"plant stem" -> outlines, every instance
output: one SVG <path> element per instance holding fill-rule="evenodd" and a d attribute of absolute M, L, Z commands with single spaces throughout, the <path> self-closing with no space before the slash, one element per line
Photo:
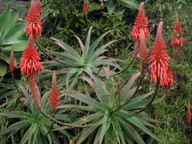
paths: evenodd
<path fill-rule="evenodd" d="M 17 87 L 14 76 L 13 71 L 11 71 L 12 79 L 16 89 L 19 94 L 19 92 L 18 87 Z"/>
<path fill-rule="evenodd" d="M 158 79 L 156 86 L 156 88 L 155 93 L 154 93 L 152 98 L 146 106 L 142 109 L 141 109 L 137 112 L 132 115 L 134 115 L 138 114 L 144 111 L 145 109 L 146 111 L 146 108 L 152 104 L 158 92 L 159 88 L 159 81 Z"/>
<path fill-rule="evenodd" d="M 51 131 L 53 127 L 54 123 L 55 122 L 52 122 L 50 127 L 48 131 L 44 136 L 47 136 Z M 53 119 L 55 115 L 54 114 L 53 112 Z"/>
<path fill-rule="evenodd" d="M 39 110 L 40 113 L 47 118 L 52 121 L 61 125 L 66 126 L 73 128 L 74 127 L 81 127 L 82 128 L 92 126 L 94 125 L 77 125 L 66 123 L 59 121 L 54 118 L 53 118 L 42 111 Z"/>
<path fill-rule="evenodd" d="M 111 113 L 113 113 L 117 111 L 123 107 L 128 103 L 129 103 L 129 101 L 136 95 L 141 84 L 144 77 L 144 73 L 142 73 L 139 80 L 139 83 L 134 94 L 129 98 L 129 100 L 127 100 L 124 104 L 120 106 Z"/>
<path fill-rule="evenodd" d="M 113 75 L 114 76 L 119 75 L 117 74 L 124 72 L 128 67 L 129 69 L 130 65 L 132 65 L 135 61 L 136 58 L 133 58 L 131 62 L 121 71 Z"/>

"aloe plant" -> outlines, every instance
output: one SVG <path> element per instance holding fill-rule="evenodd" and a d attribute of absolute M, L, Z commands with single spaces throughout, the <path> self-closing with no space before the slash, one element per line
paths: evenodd
<path fill-rule="evenodd" d="M 0 68 L 1 66 L 0 72 L 0 76 L 2 76 L 6 73 L 7 69 L 7 63 L 9 63 L 9 54 L 11 49 L 13 48 L 15 52 L 16 51 L 22 51 L 26 46 L 27 42 L 24 36 L 25 31 L 24 30 L 24 23 L 18 23 L 19 11 L 15 9 L 11 11 L 9 7 L 5 12 L 0 15 Z"/>
<path fill-rule="evenodd" d="M 5 141 L 8 140 L 12 142 L 10 143 L 16 143 L 45 144 L 58 144 L 62 142 L 63 143 L 68 143 L 70 139 L 71 136 L 67 131 L 63 130 L 57 130 L 60 132 L 53 132 L 49 129 L 55 128 L 59 128 L 59 125 L 53 123 L 39 112 L 32 101 L 31 97 L 28 93 L 26 89 L 23 88 L 25 87 L 20 86 L 21 90 L 23 93 L 25 97 L 22 98 L 22 101 L 25 105 L 25 111 L 21 110 L 9 111 L 0 112 L 0 117 L 6 117 L 10 119 L 14 119 L 14 123 L 10 125 L 7 127 L 3 125 L 2 125 L 0 133 L 0 138 Z M 51 113 L 49 108 L 48 107 L 47 96 L 48 98 L 48 92 L 42 96 L 41 101 L 42 105 L 43 105 L 45 110 L 47 113 Z M 55 119 L 59 120 L 63 120 L 63 119 L 67 120 L 66 115 L 59 112 L 55 114 Z M 62 136 L 62 139 L 58 138 Z"/>
<path fill-rule="evenodd" d="M 87 76 L 86 71 L 90 72 L 90 73 L 98 75 L 101 68 L 105 68 L 105 70 L 107 66 L 111 66 L 115 68 L 116 69 L 120 69 L 119 65 L 113 62 L 118 61 L 120 60 L 116 59 L 111 59 L 106 56 L 102 56 L 108 46 L 116 41 L 116 40 L 111 41 L 106 44 L 101 46 L 97 48 L 100 42 L 110 31 L 107 32 L 103 34 L 98 38 L 91 44 L 91 36 L 92 26 L 89 30 L 86 40 L 85 45 L 78 36 L 75 36 L 77 39 L 80 46 L 81 52 L 82 53 L 78 53 L 77 50 L 67 44 L 66 43 L 54 38 L 52 38 L 55 42 L 59 46 L 64 49 L 64 52 L 56 52 L 50 51 L 50 53 L 60 58 L 60 61 L 63 63 L 65 70 L 67 69 L 65 82 L 68 87 L 70 82 L 72 87 L 76 82 L 77 82 L 79 78 L 83 76 Z M 57 65 L 61 66 L 61 63 L 55 62 L 57 61 L 53 61 L 52 60 L 51 65 Z M 62 72 L 62 70 L 59 71 Z"/>
<path fill-rule="evenodd" d="M 141 136 L 144 133 L 150 136 L 151 138 L 159 141 L 158 137 L 152 133 L 148 127 L 155 127 L 149 122 L 153 121 L 143 110 L 149 103 L 148 97 L 154 93 L 152 92 L 136 96 L 135 93 L 138 87 L 133 87 L 134 81 L 139 77 L 140 73 L 139 73 L 132 76 L 126 85 L 120 90 L 120 88 L 115 88 L 116 84 L 111 87 L 106 87 L 109 85 L 92 75 L 93 80 L 95 89 L 95 98 L 92 98 L 90 95 L 70 90 L 69 92 L 63 91 L 67 96 L 74 98 L 82 102 L 79 104 L 62 105 L 58 107 L 59 109 L 68 108 L 74 109 L 78 108 L 84 111 L 85 115 L 80 117 L 76 121 L 71 124 L 75 125 L 81 125 L 85 126 L 81 132 L 76 138 L 78 144 L 84 143 L 101 144 L 134 144 L 135 142 L 141 144 L 145 144 L 145 142 Z M 140 113 L 137 112 L 140 111 Z"/>

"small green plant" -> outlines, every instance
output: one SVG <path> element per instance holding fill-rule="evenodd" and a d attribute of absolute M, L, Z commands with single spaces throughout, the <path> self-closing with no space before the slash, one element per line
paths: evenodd
<path fill-rule="evenodd" d="M 27 42 L 24 37 L 24 23 L 17 23 L 19 15 L 19 14 L 18 10 L 13 10 L 11 11 L 9 7 L 1 16 L 0 14 L 0 68 L 1 66 L 0 72 L 0 76 L 2 76 L 6 73 L 7 69 L 7 64 L 5 63 L 9 63 L 9 54 L 11 49 L 13 48 L 15 52 L 16 51 L 22 51 L 26 46 Z"/>
<path fill-rule="evenodd" d="M 147 134 L 154 139 L 159 140 L 146 126 L 153 127 L 153 125 L 149 122 L 152 121 L 148 116 L 143 110 L 149 103 L 149 100 L 146 100 L 149 96 L 153 94 L 153 91 L 142 95 L 135 95 L 139 87 L 133 87 L 134 81 L 141 75 L 139 73 L 132 76 L 126 85 L 122 88 L 116 84 L 112 84 L 104 82 L 97 78 L 92 75 L 94 81 L 95 93 L 95 98 L 92 98 L 90 95 L 70 90 L 69 92 L 63 92 L 68 96 L 76 99 L 82 102 L 81 104 L 77 104 L 63 105 L 57 107 L 60 108 L 72 108 L 76 108 L 81 109 L 86 114 L 80 117 L 79 117 L 77 121 L 73 122 L 72 125 L 81 125 L 85 126 L 81 132 L 76 138 L 78 144 L 80 144 L 84 142 L 96 144 L 133 144 L 136 142 L 140 144 L 145 144 L 145 142 L 141 136 L 141 132 Z"/>
<path fill-rule="evenodd" d="M 30 96 L 27 91 L 24 87 L 20 86 L 21 90 L 23 93 L 25 97 L 22 97 L 21 101 L 25 104 L 25 111 L 21 110 L 10 111 L 2 112 L 0 114 L 1 118 L 3 116 L 10 118 L 14 120 L 14 123 L 10 125 L 7 127 L 2 127 L 0 133 L 0 137 L 4 137 L 4 142 L 9 141 L 10 139 L 11 143 L 16 143 L 45 144 L 53 144 L 51 143 L 57 144 L 61 143 L 59 137 L 62 137 L 62 142 L 64 143 L 68 143 L 71 136 L 69 133 L 64 130 L 59 130 L 59 134 L 56 133 L 51 131 L 52 128 L 56 128 L 60 127 L 58 125 L 54 123 L 54 124 L 47 118 L 40 113 L 36 108 Z M 48 98 L 48 92 L 42 97 L 41 101 L 47 113 L 51 113 L 50 109 L 48 107 L 47 96 Z M 55 119 L 60 119 L 60 120 L 64 119 L 67 120 L 65 115 L 64 115 L 59 112 L 55 114 Z M 21 137 L 18 136 L 20 135 Z"/>
<path fill-rule="evenodd" d="M 57 66 L 55 65 L 61 66 L 61 62 L 67 70 L 65 82 L 68 87 L 70 82 L 71 83 L 71 87 L 75 85 L 79 78 L 83 76 L 88 76 L 87 72 L 98 75 L 102 68 L 109 66 L 111 66 L 115 68 L 116 69 L 120 69 L 119 65 L 113 62 L 116 61 L 121 61 L 118 59 L 111 59 L 106 56 L 102 56 L 102 54 L 106 51 L 106 47 L 115 42 L 115 40 L 108 42 L 108 43 L 101 46 L 97 49 L 99 42 L 103 40 L 103 39 L 110 31 L 107 32 L 103 34 L 98 38 L 91 44 L 90 45 L 91 40 L 91 36 L 92 26 L 89 30 L 86 41 L 85 46 L 78 36 L 75 36 L 77 39 L 79 43 L 81 49 L 81 53 L 79 54 L 74 48 L 63 42 L 57 39 L 53 38 L 52 38 L 55 42 L 58 45 L 66 51 L 64 52 L 56 52 L 50 51 L 50 53 L 60 58 L 60 63 L 56 62 L 52 62 L 51 65 Z"/>

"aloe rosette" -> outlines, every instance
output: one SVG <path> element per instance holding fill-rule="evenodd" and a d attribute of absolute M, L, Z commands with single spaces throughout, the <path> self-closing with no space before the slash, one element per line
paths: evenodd
<path fill-rule="evenodd" d="M 109 71 L 108 66 L 114 67 L 112 68 L 121 70 L 120 69 L 119 65 L 114 62 L 122 60 L 109 58 L 108 57 L 103 55 L 107 50 L 106 49 L 108 46 L 117 41 L 115 40 L 111 41 L 97 48 L 102 39 L 111 31 L 109 31 L 103 34 L 98 38 L 91 44 L 91 36 L 92 26 L 89 30 L 86 40 L 85 44 L 83 44 L 82 40 L 77 36 L 75 36 L 77 39 L 80 46 L 81 52 L 82 53 L 78 53 L 77 50 L 65 43 L 60 40 L 53 38 L 52 38 L 55 42 L 59 46 L 64 49 L 64 52 L 58 52 L 48 51 L 52 54 L 59 58 L 59 59 L 63 64 L 62 66 L 66 68 L 62 69 L 61 69 L 56 72 L 60 73 L 64 72 L 66 73 L 66 77 L 65 81 L 67 86 L 73 86 L 77 82 L 79 78 L 86 76 L 88 76 L 86 71 L 87 71 L 93 74 L 100 75 L 101 75 L 101 71 L 105 71 L 108 75 Z M 56 65 L 61 66 L 61 64 L 56 61 L 50 61 L 49 64 L 56 66 Z"/>
<path fill-rule="evenodd" d="M 134 81 L 140 76 L 140 72 L 131 77 L 127 84 L 121 89 L 120 93 L 115 90 L 118 84 L 108 84 L 104 82 L 92 75 L 93 83 L 94 83 L 95 93 L 90 96 L 89 94 L 84 94 L 76 91 L 70 90 L 67 93 L 65 89 L 63 92 L 66 96 L 76 99 L 82 102 L 79 104 L 67 104 L 58 106 L 58 109 L 64 109 L 62 108 L 73 109 L 79 109 L 85 113 L 71 124 L 77 126 L 85 126 L 80 133 L 76 138 L 77 144 L 80 144 L 85 142 L 89 143 L 98 144 L 134 144 L 135 142 L 141 144 L 146 144 L 142 136 L 143 133 L 149 135 L 153 139 L 160 141 L 156 135 L 152 133 L 148 127 L 154 127 L 150 122 L 154 122 L 143 110 L 149 103 L 148 97 L 155 93 L 151 92 L 140 95 L 139 94 L 135 95 L 135 93 L 137 90 L 137 86 L 133 88 Z M 62 130 L 62 127 L 58 128 Z"/>

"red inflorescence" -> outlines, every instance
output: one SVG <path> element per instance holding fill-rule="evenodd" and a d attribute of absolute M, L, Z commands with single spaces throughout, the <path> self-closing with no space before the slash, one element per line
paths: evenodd
<path fill-rule="evenodd" d="M 163 40 L 162 34 L 162 30 L 163 22 L 160 22 L 159 26 L 158 27 L 156 38 L 154 43 L 152 52 L 151 52 L 149 57 L 149 61 L 148 63 L 150 64 L 149 69 L 151 76 L 151 82 L 155 82 L 159 81 L 160 83 L 160 85 L 169 85 L 173 83 L 173 77 L 172 73 L 169 69 L 169 59 L 170 59 L 168 55 L 166 50 L 164 49 L 166 48 L 165 44 Z"/>
<path fill-rule="evenodd" d="M 32 35 L 35 40 L 36 40 L 39 35 L 41 35 L 42 31 L 41 20 L 40 16 L 41 10 L 41 6 L 39 1 L 35 4 L 31 5 L 31 6 L 28 12 L 27 17 L 25 20 L 26 24 L 25 26 L 26 30 L 26 34 L 28 35 Z"/>
<path fill-rule="evenodd" d="M 140 52 L 140 60 L 144 62 L 145 62 L 145 61 L 147 57 L 147 51 L 146 46 L 145 35 L 143 30 L 141 30 L 140 35 L 140 40 L 139 38 L 140 42 L 139 46 Z"/>
<path fill-rule="evenodd" d="M 145 35 L 145 39 L 147 40 L 149 36 L 148 25 L 148 20 L 146 16 L 145 15 L 143 7 L 144 7 L 144 3 L 143 1 L 140 5 L 140 9 L 135 20 L 132 32 L 131 34 L 135 40 L 139 40 L 140 31 L 143 30 Z"/>
<path fill-rule="evenodd" d="M 15 67 L 14 56 L 14 51 L 15 50 L 11 49 L 10 58 L 9 65 L 9 69 L 11 72 L 14 71 Z"/>
<path fill-rule="evenodd" d="M 184 38 L 181 36 L 176 36 L 178 37 L 173 37 L 171 40 L 171 45 L 174 46 L 183 46 L 184 42 Z"/>
<path fill-rule="evenodd" d="M 19 67 L 21 68 L 21 70 L 22 74 L 26 75 L 30 76 L 29 75 L 38 73 L 39 74 L 41 69 L 44 67 L 41 65 L 39 59 L 40 61 L 40 56 L 39 56 L 37 51 L 33 44 L 33 37 L 31 36 L 30 35 L 28 45 L 26 49 L 23 51 L 22 58 L 20 58 L 21 63 Z"/>
<path fill-rule="evenodd" d="M 190 100 L 189 98 L 188 102 L 186 115 L 186 119 L 188 123 L 191 123 L 192 118 L 191 107 Z"/>
<path fill-rule="evenodd" d="M 169 67 L 167 71 L 167 75 L 163 80 L 163 81 L 161 85 L 170 86 L 172 85 L 174 81 L 173 76 L 173 74 L 170 68 Z"/>
<path fill-rule="evenodd" d="M 59 104 L 60 100 L 60 96 L 57 88 L 56 75 L 55 70 L 53 73 L 52 82 L 52 86 L 49 96 L 49 105 L 52 111 L 55 111 L 56 108 Z"/>
<path fill-rule="evenodd" d="M 89 5 L 88 1 L 85 1 L 83 5 L 83 10 L 84 12 L 88 12 L 89 10 Z"/>
<path fill-rule="evenodd" d="M 176 22 L 173 29 L 173 36 L 171 40 L 171 45 L 174 46 L 183 46 L 184 42 L 184 38 L 180 35 L 182 35 L 182 33 L 184 33 L 181 26 L 179 22 L 178 14 L 176 14 Z"/>

